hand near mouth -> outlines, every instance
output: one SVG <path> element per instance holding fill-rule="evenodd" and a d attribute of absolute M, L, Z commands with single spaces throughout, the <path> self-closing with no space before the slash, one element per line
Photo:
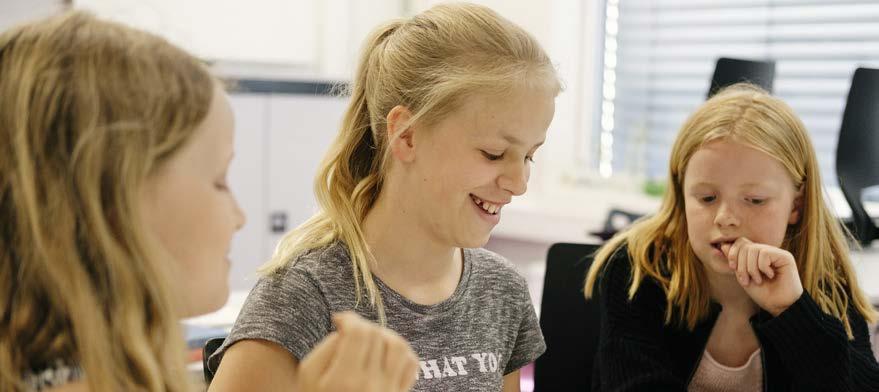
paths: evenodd
<path fill-rule="evenodd" d="M 721 246 L 721 250 L 728 260 L 730 268 L 736 271 L 737 280 L 754 302 L 763 309 L 775 316 L 779 315 L 798 299 L 802 295 L 803 289 L 796 263 L 792 254 L 786 250 L 768 245 L 753 242 L 744 237 L 740 237 L 731 245 L 727 243 Z"/>

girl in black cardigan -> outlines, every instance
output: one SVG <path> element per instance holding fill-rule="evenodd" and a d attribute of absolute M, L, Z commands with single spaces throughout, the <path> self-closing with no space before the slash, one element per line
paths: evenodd
<path fill-rule="evenodd" d="M 593 391 L 715 391 L 738 390 L 789 391 L 879 391 L 879 367 L 871 351 L 867 323 L 875 321 L 876 314 L 858 285 L 849 258 L 845 235 L 823 200 L 816 156 L 804 126 L 786 104 L 753 86 L 736 85 L 711 98 L 686 120 L 672 149 L 668 191 L 657 214 L 639 222 L 610 241 L 597 254 L 586 281 L 586 295 L 598 294 L 602 317 L 602 329 L 593 380 Z"/>

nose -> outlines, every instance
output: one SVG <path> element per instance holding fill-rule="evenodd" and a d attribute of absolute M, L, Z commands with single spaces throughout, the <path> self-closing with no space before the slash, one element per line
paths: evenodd
<path fill-rule="evenodd" d="M 505 167 L 498 179 L 498 185 L 503 189 L 510 192 L 515 196 L 519 196 L 523 194 L 527 191 L 527 184 L 530 174 L 530 165 L 526 162 L 514 162 L 505 166 Z"/>
<path fill-rule="evenodd" d="M 734 209 L 730 203 L 724 202 L 720 202 L 718 208 L 714 222 L 717 225 L 721 227 L 738 226 L 740 222 L 736 213 Z"/>
<path fill-rule="evenodd" d="M 236 198 L 232 195 L 232 199 L 235 228 L 236 231 L 240 230 L 246 222 L 246 215 L 242 209 L 241 209 L 239 204 Z"/>

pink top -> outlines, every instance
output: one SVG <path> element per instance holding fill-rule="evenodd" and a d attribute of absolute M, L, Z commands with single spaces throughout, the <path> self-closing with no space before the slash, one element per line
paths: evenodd
<path fill-rule="evenodd" d="M 760 355 L 761 350 L 757 349 L 749 358 L 745 364 L 739 367 L 731 367 L 720 364 L 714 359 L 706 349 L 695 373 L 688 387 L 688 392 L 706 392 L 749 391 L 760 392 L 763 388 L 763 370 Z"/>

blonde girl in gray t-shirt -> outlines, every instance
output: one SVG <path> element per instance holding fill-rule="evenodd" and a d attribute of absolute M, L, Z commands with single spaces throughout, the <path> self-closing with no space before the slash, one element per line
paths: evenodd
<path fill-rule="evenodd" d="M 322 210 L 284 237 L 244 306 L 227 341 L 210 360 L 210 368 L 217 371 L 212 390 L 268 390 L 294 384 L 299 360 L 324 336 L 333 330 L 330 314 L 347 309 L 387 326 L 408 340 L 420 358 L 415 391 L 519 391 L 519 369 L 536 358 L 546 349 L 524 280 L 504 258 L 481 249 L 500 218 L 502 208 L 515 196 L 524 194 L 535 152 L 544 141 L 561 84 L 549 59 L 532 35 L 485 7 L 467 4 L 439 5 L 413 17 L 391 21 L 375 30 L 367 40 L 350 89 L 350 103 L 339 133 L 321 165 L 314 188 Z"/>

